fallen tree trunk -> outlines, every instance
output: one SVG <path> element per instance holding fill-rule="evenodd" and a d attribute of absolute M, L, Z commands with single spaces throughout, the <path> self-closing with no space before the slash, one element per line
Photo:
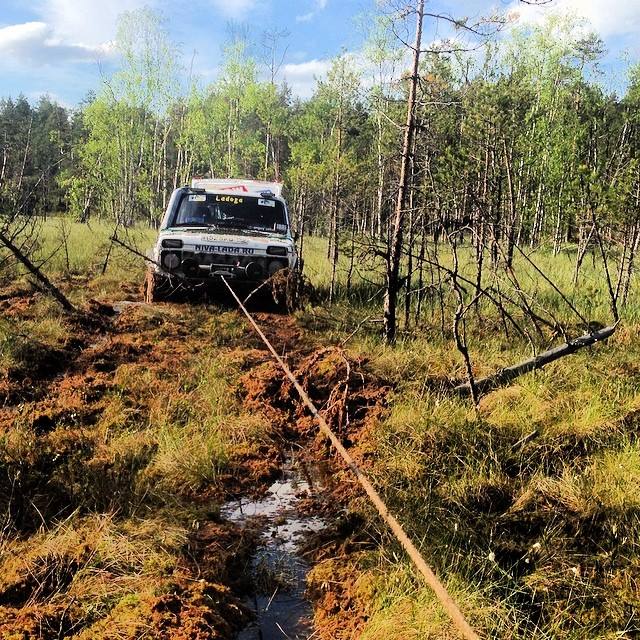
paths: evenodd
<path fill-rule="evenodd" d="M 26 268 L 28 272 L 34 276 L 42 288 L 58 302 L 67 313 L 75 313 L 76 309 L 68 299 L 27 256 L 5 234 L 0 232 L 0 243 L 6 247 L 22 265 Z"/>
<path fill-rule="evenodd" d="M 558 359 L 571 354 L 582 348 L 607 339 L 615 332 L 616 324 L 576 338 L 542 353 L 530 359 L 513 366 L 502 369 L 493 375 L 475 382 L 478 394 L 485 394 L 492 390 L 505 385 L 516 378 L 528 372 L 541 368 Z M 469 383 L 463 383 L 454 388 L 455 393 L 464 397 L 469 396 L 471 391 Z"/>

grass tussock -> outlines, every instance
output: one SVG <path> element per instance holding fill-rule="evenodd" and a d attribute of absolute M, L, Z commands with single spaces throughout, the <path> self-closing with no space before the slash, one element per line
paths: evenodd
<path fill-rule="evenodd" d="M 637 437 L 638 394 L 637 347 L 626 330 L 598 352 L 581 353 L 551 365 L 483 398 L 476 412 L 468 403 L 453 398 L 439 382 L 447 370 L 441 364 L 452 361 L 443 342 L 414 339 L 393 349 L 376 345 L 371 365 L 395 383 L 395 394 L 386 418 L 380 422 L 367 449 L 371 471 L 391 507 L 421 546 L 426 558 L 452 586 L 472 622 L 488 638 L 632 638 L 635 634 L 640 554 L 638 493 L 640 466 Z M 380 562 L 376 589 L 366 599 L 369 619 L 363 625 L 362 638 L 449 638 L 455 636 L 427 590 L 415 585 L 410 571 L 400 567 L 398 558 L 385 556 Z M 514 362 L 513 347 L 485 351 L 486 369 L 498 368 L 506 361 Z M 365 337 L 358 348 L 371 353 L 371 340 Z M 359 568 L 363 576 L 371 569 Z"/>
<path fill-rule="evenodd" d="M 362 640 L 447 639 L 453 640 L 460 636 L 430 588 L 417 583 L 409 566 L 394 566 L 390 573 L 384 572 L 375 577 L 372 584 L 373 602 L 369 620 L 361 636 Z M 508 607 L 483 597 L 481 591 L 472 589 L 467 585 L 451 581 L 447 586 L 448 591 L 455 600 L 460 603 L 465 613 L 473 612 L 473 624 L 478 627 L 490 626 L 495 630 L 496 636 L 504 639 L 517 637 Z"/>
<path fill-rule="evenodd" d="M 16 315 L 2 318 L 0 445 L 0 637 L 56 639 L 67 637 L 133 639 L 145 634 L 163 639 L 230 637 L 246 620 L 245 612 L 228 588 L 218 583 L 237 579 L 244 538 L 231 545 L 222 526 L 216 553 L 206 559 L 206 579 L 198 581 L 201 544 L 198 540 L 200 523 L 216 517 L 218 503 L 240 482 L 256 480 L 250 471 L 236 479 L 245 459 L 257 457 L 272 440 L 268 421 L 242 407 L 238 358 L 232 351 L 246 327 L 230 312 L 162 305 L 152 308 L 129 306 L 111 321 L 86 326 L 64 316 L 41 295 L 25 289 L 6 299 Z M 97 293 L 90 285 L 81 295 L 89 298 Z"/>
<path fill-rule="evenodd" d="M 55 365 L 55 360 L 72 338 L 72 334 L 59 309 L 47 298 L 41 295 L 31 296 L 28 304 L 14 304 L 6 303 L 4 311 L 0 316 L 0 376 L 34 376 L 52 369 Z"/>
<path fill-rule="evenodd" d="M 188 637 L 194 625 L 207 623 L 202 638 L 217 638 L 216 633 L 229 631 L 242 621 L 242 611 L 224 587 L 205 581 L 189 581 L 187 552 L 191 535 L 192 513 L 167 511 L 148 516 L 123 519 L 107 514 L 83 516 L 76 514 L 48 530 L 23 541 L 3 541 L 0 563 L 0 630 L 3 638 L 24 637 L 54 638 L 62 637 L 134 639 L 144 632 L 159 638 Z M 28 625 L 40 621 L 40 635 L 31 635 Z M 206 601 L 214 594 L 221 611 Z M 166 618 L 167 613 L 181 612 L 182 616 Z"/>

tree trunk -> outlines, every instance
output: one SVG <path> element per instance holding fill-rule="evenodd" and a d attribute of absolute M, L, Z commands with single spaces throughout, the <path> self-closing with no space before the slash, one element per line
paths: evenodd
<path fill-rule="evenodd" d="M 384 302 L 384 332 L 387 343 L 393 343 L 396 337 L 397 327 L 397 302 L 399 287 L 399 275 L 402 250 L 403 226 L 409 181 L 410 157 L 415 130 L 415 109 L 419 70 L 420 52 L 424 13 L 424 0 L 418 0 L 416 16 L 416 31 L 412 69 L 407 104 L 407 113 L 403 144 L 399 184 L 393 223 L 393 229 L 387 259 L 387 283 Z"/>
<path fill-rule="evenodd" d="M 555 347 L 517 365 L 505 368 L 493 375 L 475 382 L 475 387 L 478 394 L 483 394 L 506 384 L 512 380 L 526 373 L 540 368 L 560 358 L 573 353 L 585 347 L 608 338 L 615 332 L 615 325 L 598 330 L 592 333 L 581 336 L 562 345 Z M 470 396 L 471 390 L 469 383 L 459 384 L 454 389 L 455 393 L 462 396 Z"/>
<path fill-rule="evenodd" d="M 14 256 L 39 282 L 42 286 L 63 308 L 66 312 L 73 313 L 77 310 L 66 297 L 46 276 L 11 240 L 2 233 L 0 233 L 0 241 Z"/>

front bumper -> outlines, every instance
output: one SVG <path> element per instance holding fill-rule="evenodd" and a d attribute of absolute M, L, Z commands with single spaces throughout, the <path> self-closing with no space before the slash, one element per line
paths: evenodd
<path fill-rule="evenodd" d="M 266 280 L 280 270 L 292 267 L 289 257 L 261 256 L 248 255 L 243 256 L 209 253 L 199 253 L 170 249 L 162 249 L 159 256 L 160 267 L 156 270 L 168 277 L 176 276 L 181 279 L 201 283 L 219 276 L 224 276 L 229 279 L 251 283 L 258 283 Z"/>

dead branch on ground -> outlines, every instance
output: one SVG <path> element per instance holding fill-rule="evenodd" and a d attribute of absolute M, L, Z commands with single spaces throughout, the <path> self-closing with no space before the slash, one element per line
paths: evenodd
<path fill-rule="evenodd" d="M 511 367 L 507 367 L 488 377 L 475 381 L 475 392 L 480 395 L 485 394 L 499 387 L 504 386 L 521 375 L 540 368 L 567 355 L 572 354 L 583 348 L 607 339 L 613 334 L 618 324 L 615 324 L 581 336 L 551 349 Z M 473 389 L 468 382 L 455 386 L 454 392 L 460 396 L 465 397 L 473 394 Z"/>

